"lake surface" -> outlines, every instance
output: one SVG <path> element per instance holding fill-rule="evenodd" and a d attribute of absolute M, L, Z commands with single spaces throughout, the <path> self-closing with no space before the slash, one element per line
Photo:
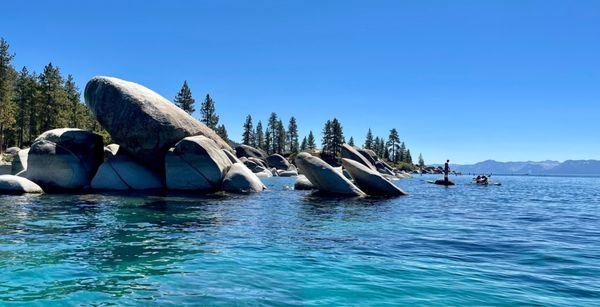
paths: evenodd
<path fill-rule="evenodd" d="M 286 190 L 285 186 L 293 185 L 294 178 L 271 178 L 264 181 L 271 190 L 255 195 L 167 196 L 97 195 L 0 196 L 0 305 L 8 302 L 50 304 L 182 305 L 189 304 L 253 305 L 275 304 L 375 305 L 388 304 L 449 305 L 531 304 L 548 305 L 600 305 L 600 178 L 522 177 L 491 177 L 504 185 L 489 187 L 470 185 L 468 176 L 453 178 L 459 185 L 447 188 L 426 183 L 424 176 L 395 182 L 411 195 L 390 199 L 340 199 L 315 196 L 311 192 Z"/>

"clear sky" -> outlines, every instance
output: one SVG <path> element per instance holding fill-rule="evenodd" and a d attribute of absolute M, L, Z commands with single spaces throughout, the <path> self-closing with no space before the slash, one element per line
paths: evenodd
<path fill-rule="evenodd" d="M 74 76 L 80 88 L 94 75 L 109 75 L 140 83 L 172 100 L 183 82 L 187 80 L 198 103 L 207 92 L 214 98 L 218 112 L 232 139 L 239 140 L 244 119 L 247 114 L 264 121 L 273 110 L 286 121 L 296 115 L 302 137 L 312 129 L 319 137 L 324 121 L 337 116 L 343 125 L 346 137 L 353 136 L 361 145 L 369 126 L 376 135 L 386 136 L 394 126 L 416 158 L 421 151 L 427 163 L 437 163 L 449 158 L 456 163 L 469 163 L 489 159 L 504 161 L 531 160 L 600 159 L 600 1 L 214 1 L 102 1 L 5 1 L 0 12 L 0 35 L 10 42 L 18 70 L 24 65 L 38 72 L 50 61 Z"/>

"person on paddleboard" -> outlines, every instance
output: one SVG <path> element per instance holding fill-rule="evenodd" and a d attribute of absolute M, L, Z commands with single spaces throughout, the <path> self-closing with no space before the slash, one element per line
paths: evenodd
<path fill-rule="evenodd" d="M 449 180 L 448 177 L 450 169 L 449 168 L 449 159 L 448 159 L 445 164 L 444 167 L 444 179 L 445 183 L 448 183 Z"/>

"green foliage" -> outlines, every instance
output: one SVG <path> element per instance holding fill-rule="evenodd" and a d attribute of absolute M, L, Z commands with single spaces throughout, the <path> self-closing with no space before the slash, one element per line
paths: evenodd
<path fill-rule="evenodd" d="M 369 127 L 368 132 L 365 141 L 364 146 L 362 146 L 366 149 L 373 149 L 373 144 L 374 140 L 373 139 L 373 135 L 371 130 Z"/>
<path fill-rule="evenodd" d="M 185 80 L 180 90 L 174 100 L 174 104 L 186 112 L 191 115 L 195 110 L 195 101 L 186 80 Z M 214 111 L 214 104 L 213 106 L 213 113 Z"/>
<path fill-rule="evenodd" d="M 243 126 L 242 141 L 243 144 L 251 146 L 255 146 L 256 140 L 255 142 L 256 139 L 254 135 L 252 119 L 251 115 L 247 115 L 245 122 Z"/>
<path fill-rule="evenodd" d="M 257 124 L 256 129 L 254 134 L 255 136 L 255 145 L 256 147 L 261 149 L 266 150 L 265 141 L 265 136 L 264 136 L 262 123 L 260 120 Z"/>
<path fill-rule="evenodd" d="M 5 142 L 4 136 L 5 131 L 15 123 L 15 117 L 16 107 L 12 98 L 13 92 L 13 86 L 15 75 L 12 63 L 14 56 L 9 50 L 9 44 L 2 38 L 0 38 L 0 155 Z"/>
<path fill-rule="evenodd" d="M 422 154 L 419 154 L 418 161 L 418 165 L 420 168 L 424 168 L 425 166 L 425 162 L 423 158 Z"/>
<path fill-rule="evenodd" d="M 284 154 L 285 152 L 287 136 L 283 123 L 280 119 L 277 124 L 277 128 L 276 133 L 277 131 L 276 138 L 276 147 L 274 151 L 275 152 L 279 154 Z"/>
<path fill-rule="evenodd" d="M 307 149 L 310 150 L 314 151 L 316 148 L 316 143 L 313 132 L 311 131 L 309 131 L 309 134 L 307 140 Z"/>
<path fill-rule="evenodd" d="M 305 136 L 302 141 L 300 146 L 300 150 L 302 151 L 306 151 L 308 148 L 308 144 L 307 137 Z"/>
<path fill-rule="evenodd" d="M 219 120 L 219 116 L 216 115 L 215 104 L 209 94 L 206 94 L 205 100 L 202 104 L 200 109 L 201 117 L 201 122 L 210 128 L 216 131 Z"/>
<path fill-rule="evenodd" d="M 351 136 L 348 142 L 349 145 L 351 146 L 355 146 L 353 137 Z"/>
<path fill-rule="evenodd" d="M 295 117 L 291 117 L 289 121 L 288 128 L 288 138 L 289 150 L 292 154 L 298 152 L 299 148 L 299 144 L 298 137 L 299 139 L 297 123 Z"/>
<path fill-rule="evenodd" d="M 223 140 L 227 141 L 229 140 L 227 131 L 224 125 L 222 124 L 216 128 L 216 132 Z"/>

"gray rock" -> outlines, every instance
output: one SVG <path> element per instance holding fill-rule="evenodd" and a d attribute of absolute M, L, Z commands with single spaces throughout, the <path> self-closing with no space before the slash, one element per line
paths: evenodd
<path fill-rule="evenodd" d="M 272 174 L 272 176 L 279 176 L 278 172 L 276 168 L 271 168 L 270 170 Z"/>
<path fill-rule="evenodd" d="M 251 157 L 260 159 L 265 160 L 267 157 L 267 155 L 263 150 L 246 145 L 242 144 L 235 147 L 235 152 L 237 157 L 239 158 L 244 157 L 249 158 Z"/>
<path fill-rule="evenodd" d="M 194 190 L 207 191 L 218 190 L 225 175 L 233 163 L 220 147 L 212 140 L 204 136 L 193 136 L 187 137 L 177 143 L 173 150 L 167 153 L 165 164 L 166 178 L 166 185 L 168 189 L 175 190 Z"/>
<path fill-rule="evenodd" d="M 0 175 L 0 194 L 13 194 L 38 193 L 43 193 L 42 188 L 33 182 L 25 178 L 13 175 Z"/>
<path fill-rule="evenodd" d="M 298 172 L 294 170 L 288 170 L 284 171 L 278 171 L 278 176 L 283 177 L 293 177 L 298 176 Z"/>
<path fill-rule="evenodd" d="M 299 175 L 294 184 L 294 189 L 297 190 L 310 190 L 315 189 L 314 185 L 303 175 Z"/>
<path fill-rule="evenodd" d="M 227 150 L 223 149 L 223 151 L 228 158 L 232 164 L 235 163 L 241 162 L 234 154 Z"/>
<path fill-rule="evenodd" d="M 391 169 L 388 164 L 382 161 L 376 161 L 376 164 L 375 164 L 377 171 L 384 175 L 395 176 L 394 172 Z"/>
<path fill-rule="evenodd" d="M 117 144 L 110 144 L 104 147 L 104 156 L 105 160 L 112 156 L 116 155 L 118 151 L 120 146 Z"/>
<path fill-rule="evenodd" d="M 247 161 L 243 162 L 251 171 L 255 173 L 264 171 L 266 168 L 261 165 L 258 164 L 254 161 L 247 159 L 245 160 Z"/>
<path fill-rule="evenodd" d="M 405 195 L 406 193 L 391 182 L 383 177 L 380 173 L 371 169 L 356 161 L 350 159 L 342 158 L 342 163 L 345 169 L 347 169 L 354 180 L 355 184 L 363 191 L 369 195 L 387 195 L 392 196 Z"/>
<path fill-rule="evenodd" d="M 94 133 L 78 129 L 64 128 L 46 131 L 36 138 L 29 151 L 27 161 L 26 177 L 39 185 L 45 190 L 61 190 L 80 189 L 89 185 L 90 181 L 103 161 L 103 142 L 102 137 Z"/>
<path fill-rule="evenodd" d="M 365 194 L 349 180 L 343 176 L 340 172 L 335 170 L 328 164 L 319 158 L 303 152 L 298 155 L 295 160 L 296 164 L 299 169 L 317 189 L 323 192 L 332 194 L 352 196 L 364 196 Z"/>
<path fill-rule="evenodd" d="M 264 169 L 263 170 L 258 172 L 254 172 L 255 175 L 260 178 L 268 178 L 273 176 L 270 170 Z"/>
<path fill-rule="evenodd" d="M 354 147 L 348 144 L 343 144 L 341 150 L 341 154 L 342 158 L 345 158 L 353 160 L 358 162 L 364 165 L 375 172 L 378 169 Z"/>
<path fill-rule="evenodd" d="M 373 150 L 361 148 L 356 148 L 355 146 L 355 149 L 373 165 L 379 160 L 379 158 Z"/>
<path fill-rule="evenodd" d="M 231 166 L 224 179 L 223 178 L 222 189 L 225 191 L 235 193 L 243 193 L 258 192 L 262 191 L 267 188 L 262 184 L 259 178 L 246 167 L 243 163 L 236 163 Z"/>
<path fill-rule="evenodd" d="M 11 168 L 11 174 L 15 175 L 27 169 L 27 161 L 29 152 L 29 148 L 21 150 L 13 157 Z"/>
<path fill-rule="evenodd" d="M 212 130 L 204 125 L 163 97 L 151 90 L 138 84 L 115 78 L 102 76 L 92 78 L 87 84 L 85 90 L 85 100 L 102 126 L 107 130 L 120 147 L 133 157 L 151 168 L 161 171 L 164 166 L 164 158 L 167 151 L 183 138 L 195 135 L 203 135 L 213 140 L 222 148 L 232 151 L 230 146 Z"/>
<path fill-rule="evenodd" d="M 162 178 L 157 174 L 143 165 L 135 161 L 125 153 L 118 152 L 117 154 L 108 157 L 106 161 L 99 168 L 91 183 L 92 189 L 103 190 L 142 190 L 163 189 Z"/>
<path fill-rule="evenodd" d="M 10 175 L 11 173 L 12 167 L 12 163 L 0 161 L 0 175 Z"/>
<path fill-rule="evenodd" d="M 14 155 L 18 153 L 20 150 L 20 148 L 18 147 L 11 147 L 7 148 L 4 152 L 4 154 L 10 155 Z"/>
<path fill-rule="evenodd" d="M 278 154 L 273 154 L 266 158 L 267 165 L 270 167 L 276 168 L 278 170 L 286 170 L 290 167 L 290 163 L 282 156 Z"/>

